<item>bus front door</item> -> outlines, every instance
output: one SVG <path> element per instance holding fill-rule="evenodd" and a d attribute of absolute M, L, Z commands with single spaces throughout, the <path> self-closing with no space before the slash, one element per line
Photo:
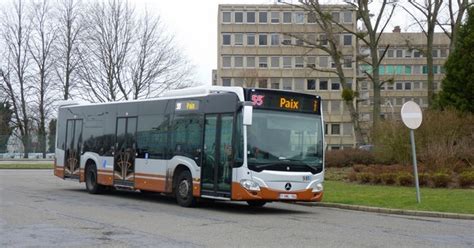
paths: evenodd
<path fill-rule="evenodd" d="M 230 198 L 231 196 L 232 164 L 232 147 L 233 121 L 233 114 L 210 114 L 205 116 L 204 142 L 201 173 L 201 195 L 206 196 Z"/>
<path fill-rule="evenodd" d="M 114 155 L 114 185 L 117 186 L 134 187 L 135 169 L 136 143 L 136 139 L 137 117 L 117 117 L 116 132 L 116 139 Z"/>

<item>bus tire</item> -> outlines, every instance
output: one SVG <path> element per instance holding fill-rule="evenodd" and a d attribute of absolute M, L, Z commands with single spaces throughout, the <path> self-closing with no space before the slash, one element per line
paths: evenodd
<path fill-rule="evenodd" d="M 192 178 L 191 173 L 187 170 L 183 170 L 178 176 L 178 178 L 175 190 L 175 194 L 177 201 L 177 202 L 180 206 L 187 207 L 192 207 L 196 205 L 196 200 L 193 196 L 193 189 Z"/>
<path fill-rule="evenodd" d="M 94 164 L 88 164 L 86 168 L 86 187 L 87 191 L 91 194 L 98 194 L 102 192 L 103 188 L 103 186 L 98 184 L 97 179 L 97 172 L 96 168 Z"/>
<path fill-rule="evenodd" d="M 264 201 L 247 201 L 247 204 L 252 207 L 262 207 L 268 202 Z"/>

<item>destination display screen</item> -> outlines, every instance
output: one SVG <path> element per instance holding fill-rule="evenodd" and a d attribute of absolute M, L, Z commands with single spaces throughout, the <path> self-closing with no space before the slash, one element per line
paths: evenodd
<path fill-rule="evenodd" d="M 253 107 L 256 108 L 278 110 L 319 114 L 320 116 L 321 112 L 320 106 L 321 101 L 320 97 L 315 96 L 311 95 L 292 92 L 278 91 L 265 90 L 259 89 L 248 89 L 246 92 L 246 100 L 252 102 Z"/>

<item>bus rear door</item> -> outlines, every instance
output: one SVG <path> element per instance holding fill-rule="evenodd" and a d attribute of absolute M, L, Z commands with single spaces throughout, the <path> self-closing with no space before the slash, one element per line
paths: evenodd
<path fill-rule="evenodd" d="M 130 187 L 134 187 L 135 171 L 136 143 L 137 117 L 117 117 L 116 139 L 114 157 L 114 186 Z"/>

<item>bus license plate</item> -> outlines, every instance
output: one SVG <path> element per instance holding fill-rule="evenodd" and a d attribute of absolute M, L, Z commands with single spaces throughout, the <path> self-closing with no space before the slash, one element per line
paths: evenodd
<path fill-rule="evenodd" d="M 279 197 L 281 199 L 297 199 L 297 195 L 295 194 L 280 194 Z"/>

